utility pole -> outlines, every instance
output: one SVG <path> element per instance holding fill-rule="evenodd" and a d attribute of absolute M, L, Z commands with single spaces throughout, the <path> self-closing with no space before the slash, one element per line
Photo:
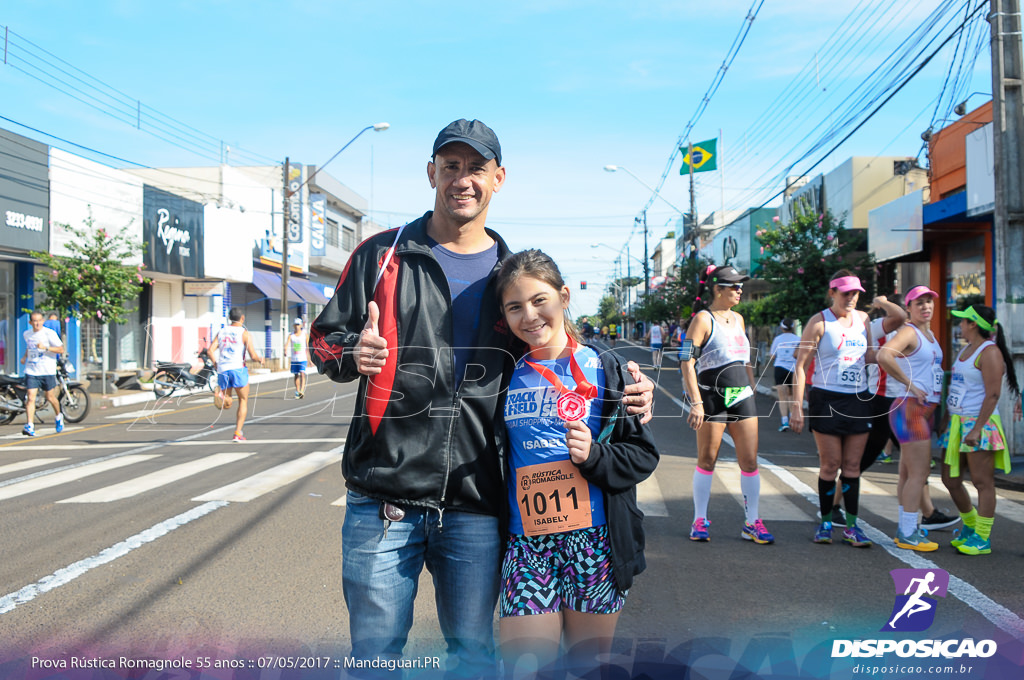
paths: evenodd
<path fill-rule="evenodd" d="M 281 297 L 280 329 L 282 334 L 280 345 L 283 349 L 284 342 L 288 335 L 288 288 L 289 270 L 288 255 L 289 233 L 291 225 L 291 190 L 289 186 L 290 168 L 290 158 L 286 157 L 284 165 L 284 181 L 282 227 L 282 263 L 281 278 L 282 282 Z M 281 361 L 281 370 L 287 369 L 286 358 L 282 350 Z"/>
<path fill-rule="evenodd" d="M 1024 374 L 1024 272 L 1020 266 L 1020 257 L 1024 247 L 1024 161 L 1021 148 L 1024 137 L 1024 109 L 1021 19 L 1020 0 L 990 0 L 991 13 L 988 18 L 991 29 L 995 198 L 994 218 L 995 280 L 995 308 L 1019 377 Z M 1020 450 L 1019 440 L 1015 443 L 1015 434 L 1021 434 L 1020 427 L 1013 425 L 1008 430 L 1010 451 L 1014 453 Z M 1005 412 L 1012 412 L 1012 403 L 1004 403 Z"/>

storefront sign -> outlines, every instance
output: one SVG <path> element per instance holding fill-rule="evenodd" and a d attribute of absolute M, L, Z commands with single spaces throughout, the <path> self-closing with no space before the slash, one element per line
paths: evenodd
<path fill-rule="evenodd" d="M 917 253 L 923 251 L 923 191 L 919 190 L 870 211 L 868 217 L 868 244 L 869 250 L 879 262 L 896 259 L 902 256 Z"/>
<path fill-rule="evenodd" d="M 310 228 L 310 255 L 314 257 L 326 255 L 326 215 L 327 209 L 326 196 L 321 193 L 309 193 L 309 203 L 311 215 Z"/>
<path fill-rule="evenodd" d="M 143 233 L 147 246 L 144 258 L 146 266 L 152 271 L 192 277 L 204 276 L 203 241 L 204 209 L 201 204 L 153 187 L 146 184 L 143 199 Z"/>
<path fill-rule="evenodd" d="M 209 297 L 214 296 L 223 295 L 225 282 L 214 280 L 187 280 L 183 282 L 183 295 L 188 296 Z"/>
<path fill-rule="evenodd" d="M 303 239 L 303 204 L 302 197 L 304 166 L 296 164 L 290 164 L 287 185 L 290 196 L 289 206 L 290 214 L 288 237 L 290 244 L 300 244 Z"/>
<path fill-rule="evenodd" d="M 46 145 L 5 130 L 0 130 L 0 165 L 4 169 L 0 174 L 0 243 L 7 249 L 24 252 L 33 251 L 49 251 L 49 151 Z"/>

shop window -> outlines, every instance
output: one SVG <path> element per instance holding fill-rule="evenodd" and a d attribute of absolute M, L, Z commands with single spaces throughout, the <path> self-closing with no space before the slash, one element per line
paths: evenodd
<path fill-rule="evenodd" d="M 985 294 L 987 283 L 984 252 L 985 240 L 983 236 L 947 245 L 946 292 L 947 309 L 963 310 L 974 304 L 984 305 L 986 300 Z M 957 352 L 962 345 L 958 323 L 950 323 L 950 351 Z"/>
<path fill-rule="evenodd" d="M 342 235 L 342 249 L 350 252 L 354 250 L 356 245 L 356 238 L 354 230 L 343 226 Z"/>
<path fill-rule="evenodd" d="M 340 247 L 341 245 L 340 231 L 338 222 L 328 218 L 326 221 L 326 240 L 327 244 L 336 247 Z"/>

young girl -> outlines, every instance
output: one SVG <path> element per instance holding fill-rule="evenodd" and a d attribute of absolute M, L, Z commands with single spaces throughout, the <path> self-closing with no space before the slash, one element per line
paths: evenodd
<path fill-rule="evenodd" d="M 506 396 L 504 416 L 510 443 L 508 493 L 511 509 L 508 545 L 503 563 L 500 632 L 502 655 L 511 676 L 522 656 L 534 657 L 539 670 L 557 660 L 563 642 L 573 668 L 596 668 L 598 654 L 609 653 L 617 619 L 634 576 L 645 569 L 642 517 L 636 502 L 636 485 L 653 473 L 659 458 L 650 430 L 635 416 L 626 416 L 619 399 L 626 384 L 633 382 L 617 355 L 579 346 L 579 336 L 568 315 L 569 291 L 552 259 L 538 250 L 528 250 L 515 254 L 504 263 L 496 280 L 497 294 L 511 332 L 529 347 L 516 365 Z"/>
<path fill-rule="evenodd" d="M 947 403 L 951 416 L 949 427 L 940 442 L 946 449 L 943 471 L 943 481 L 959 511 L 964 526 L 952 544 L 959 552 L 969 555 L 991 554 L 990 534 L 994 520 L 996 500 L 993 471 L 997 465 L 1008 473 L 1010 469 L 1010 459 L 998 410 L 998 403 L 1005 377 L 1009 389 L 1019 400 L 1020 392 L 1013 362 L 994 310 L 986 306 L 974 305 L 963 311 L 951 311 L 952 316 L 959 318 L 961 337 L 968 343 L 953 363 Z M 963 484 L 961 470 L 965 462 L 969 469 L 971 480 L 978 494 L 978 505 L 975 509 Z"/>

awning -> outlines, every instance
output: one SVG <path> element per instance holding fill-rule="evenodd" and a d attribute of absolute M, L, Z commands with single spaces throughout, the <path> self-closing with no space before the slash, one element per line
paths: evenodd
<path fill-rule="evenodd" d="M 324 305 L 328 303 L 330 298 L 325 292 L 325 286 L 305 279 L 293 278 L 289 278 L 289 287 L 293 288 L 306 302 L 320 305 Z"/>
<path fill-rule="evenodd" d="M 257 287 L 266 297 L 275 300 L 280 300 L 282 289 L 282 279 L 277 273 L 259 269 L 253 269 L 253 285 Z M 302 303 L 307 301 L 289 285 L 287 295 L 288 302 Z"/>

